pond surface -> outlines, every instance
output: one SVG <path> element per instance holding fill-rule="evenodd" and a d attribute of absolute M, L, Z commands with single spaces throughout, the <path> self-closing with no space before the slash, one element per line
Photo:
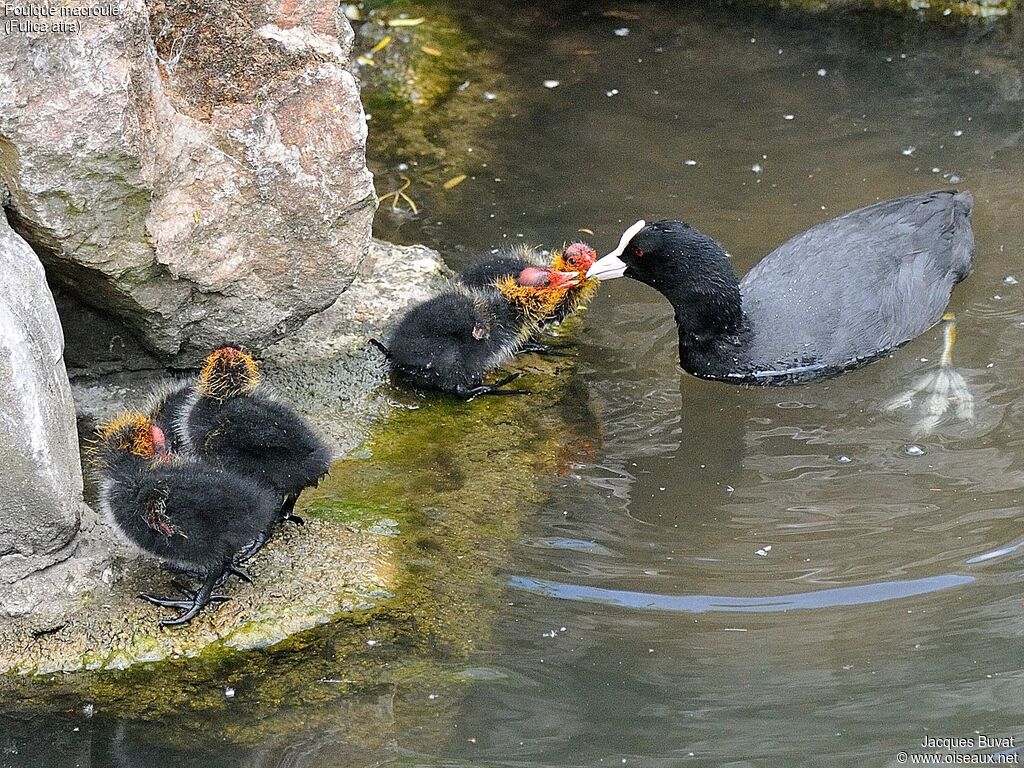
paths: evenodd
<path fill-rule="evenodd" d="M 883 412 L 884 402 L 935 364 L 942 347 L 937 328 L 887 359 L 828 382 L 780 389 L 744 390 L 679 374 L 671 308 L 657 293 L 628 279 L 606 284 L 573 337 L 579 356 L 569 401 L 553 406 L 590 436 L 567 471 L 542 478 L 547 499 L 528 515 L 512 552 L 499 563 L 500 601 L 484 606 L 495 626 L 469 657 L 440 661 L 463 682 L 440 695 L 412 676 L 399 685 L 405 706 L 423 709 L 358 756 L 340 746 L 345 733 L 298 734 L 282 748 L 229 745 L 190 720 L 178 739 L 147 735 L 144 722 L 57 715 L 31 725 L 0 719 L 0 766 L 314 766 L 359 765 L 448 766 L 888 766 L 900 751 L 920 752 L 923 738 L 1012 737 L 1024 745 L 1024 562 L 1018 549 L 1024 540 L 1024 362 L 1024 24 L 944 32 L 914 23 L 751 14 L 690 4 L 591 5 L 585 14 L 566 6 L 512 10 L 480 3 L 471 22 L 504 65 L 509 90 L 494 93 L 495 127 L 479 141 L 488 166 L 470 156 L 448 169 L 471 177 L 451 190 L 419 189 L 420 219 L 381 216 L 379 235 L 438 246 L 455 267 L 495 245 L 524 240 L 552 245 L 583 236 L 605 253 L 636 218 L 683 218 L 724 242 L 741 274 L 786 238 L 824 219 L 877 200 L 954 183 L 975 193 L 976 270 L 952 297 L 960 328 L 954 359 L 976 397 L 974 423 L 943 422 L 930 436 L 914 436 L 915 411 Z M 371 706 L 386 722 L 392 702 Z"/>

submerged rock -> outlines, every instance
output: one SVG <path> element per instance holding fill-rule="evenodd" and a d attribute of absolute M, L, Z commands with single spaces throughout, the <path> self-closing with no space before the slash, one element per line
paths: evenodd
<path fill-rule="evenodd" d="M 84 19 L 77 35 L 26 32 L 8 36 L 0 50 L 0 174 L 9 188 L 12 224 L 43 258 L 50 281 L 89 304 L 122 319 L 152 352 L 179 362 L 197 359 L 212 347 L 228 341 L 262 349 L 335 301 L 351 282 L 368 242 L 375 203 L 371 176 L 364 163 L 366 128 L 357 85 L 347 68 L 352 32 L 336 5 L 323 0 L 258 4 L 237 1 L 173 0 L 148 6 L 143 0 L 129 0 L 121 5 L 121 15 Z"/>
<path fill-rule="evenodd" d="M 0 617 L 34 612 L 53 617 L 75 599 L 75 593 L 92 585 L 86 575 L 100 563 L 90 556 L 60 569 L 52 566 L 67 560 L 79 547 L 75 539 L 86 517 L 86 527 L 91 526 L 91 513 L 82 500 L 83 486 L 72 397 L 63 361 L 63 339 L 59 319 L 38 258 L 0 215 L 0 433 Z M 26 576 L 43 571 L 39 577 L 22 581 Z"/>

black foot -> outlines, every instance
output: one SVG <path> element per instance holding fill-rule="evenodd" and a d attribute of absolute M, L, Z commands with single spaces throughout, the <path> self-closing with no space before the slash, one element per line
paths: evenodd
<path fill-rule="evenodd" d="M 456 390 L 455 394 L 461 398 L 468 401 L 478 396 L 485 395 L 508 395 L 531 394 L 529 390 L 513 389 L 503 389 L 504 386 L 518 378 L 520 373 L 514 373 L 492 384 L 483 384 L 471 387 L 461 386 Z"/>
<path fill-rule="evenodd" d="M 226 576 L 234 575 L 242 581 L 246 583 L 252 584 L 253 580 L 247 571 L 239 566 L 234 564 L 230 564 L 227 569 Z"/>
<path fill-rule="evenodd" d="M 572 347 L 568 344 L 561 344 L 557 345 L 534 342 L 527 342 L 520 347 L 517 353 L 535 353 L 553 357 L 573 357 L 570 353 L 564 352 L 560 350 Z"/>
<path fill-rule="evenodd" d="M 173 581 L 172 586 L 178 591 L 187 597 L 189 601 L 189 606 L 199 592 L 189 586 L 178 581 Z M 225 595 L 211 594 L 210 598 L 210 602 L 225 602 L 231 599 L 230 597 Z M 223 582 L 214 586 L 215 590 L 224 584 Z M 148 595 L 146 599 L 153 602 Z M 182 607 L 180 606 L 169 606 L 172 607 Z M 177 602 L 185 602 L 183 601 L 174 601 Z"/>
<path fill-rule="evenodd" d="M 390 359 L 391 355 L 389 348 L 376 338 L 369 338 L 369 343 L 378 349 L 385 357 L 385 358 Z"/>
<path fill-rule="evenodd" d="M 182 599 L 162 598 L 146 593 L 140 593 L 138 596 L 150 603 L 161 607 L 174 608 L 182 610 L 186 610 L 192 607 L 194 603 L 196 593 L 188 589 L 189 599 Z M 229 601 L 231 597 L 224 595 L 211 595 L 208 602 L 215 603 L 220 603 Z M 181 589 L 182 593 L 187 591 L 185 589 Z"/>
<path fill-rule="evenodd" d="M 230 561 L 224 563 L 220 569 L 213 568 L 205 579 L 200 589 L 191 600 L 169 600 L 148 595 L 143 593 L 139 596 L 156 605 L 180 609 L 184 612 L 171 619 L 163 619 L 158 622 L 161 627 L 186 625 L 209 603 L 213 600 L 213 591 L 216 585 L 225 579 L 231 565 Z"/>

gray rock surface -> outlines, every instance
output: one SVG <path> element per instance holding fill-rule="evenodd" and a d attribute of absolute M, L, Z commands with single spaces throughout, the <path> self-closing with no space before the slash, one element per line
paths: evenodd
<path fill-rule="evenodd" d="M 13 32 L 0 43 L 0 176 L 10 191 L 10 222 L 41 255 L 52 283 L 98 308 L 124 320 L 145 346 L 167 360 L 191 362 L 219 343 L 232 342 L 262 349 L 334 302 L 350 283 L 368 244 L 375 199 L 365 160 L 366 125 L 357 85 L 347 68 L 352 32 L 336 3 L 323 0 L 260 2 L 190 0 L 148 4 L 140 0 L 124 0 L 121 16 L 84 19 L 79 34 Z"/>
<path fill-rule="evenodd" d="M 83 486 L 74 406 L 63 360 L 63 337 L 58 316 L 38 257 L 0 215 L 0 616 L 23 614 L 38 610 L 50 614 L 60 611 L 75 594 L 90 587 L 90 575 L 102 561 L 89 554 L 72 568 L 53 568 L 79 552 L 84 540 L 76 538 L 83 526 L 89 530 L 95 521 L 82 500 Z M 42 578 L 23 582 L 28 575 L 42 572 Z"/>

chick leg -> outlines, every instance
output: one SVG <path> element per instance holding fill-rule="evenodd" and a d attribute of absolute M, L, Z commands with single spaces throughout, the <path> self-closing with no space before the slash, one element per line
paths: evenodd
<path fill-rule="evenodd" d="M 247 544 L 235 557 L 235 565 L 245 563 L 261 550 L 269 540 L 270 536 L 269 531 L 263 531 L 255 538 Z"/>
<path fill-rule="evenodd" d="M 304 525 L 304 519 L 292 513 L 298 497 L 297 494 L 286 496 L 279 513 L 278 518 L 278 522 L 290 522 L 297 525 Z"/>
<path fill-rule="evenodd" d="M 954 313 L 947 313 L 944 317 L 944 347 L 938 369 L 918 378 L 910 388 L 887 402 L 885 409 L 891 411 L 896 409 L 913 407 L 915 397 L 922 393 L 926 393 L 924 400 L 924 416 L 915 424 L 914 433 L 920 435 L 927 435 L 940 423 L 949 411 L 954 411 L 957 418 L 963 421 L 974 421 L 974 399 L 963 376 L 952 367 L 952 352 L 956 337 L 956 322 Z"/>
<path fill-rule="evenodd" d="M 537 342 L 526 342 L 517 350 L 517 354 L 522 353 L 535 353 L 553 357 L 572 357 L 571 353 L 560 351 L 563 349 L 569 348 L 573 345 L 567 344 L 556 345 Z"/>
<path fill-rule="evenodd" d="M 507 384 L 519 377 L 520 373 L 514 373 L 492 384 L 482 384 L 474 386 L 459 385 L 455 390 L 455 394 L 461 398 L 467 401 L 481 395 L 508 395 L 531 394 L 528 390 L 512 389 L 501 389 Z"/>

